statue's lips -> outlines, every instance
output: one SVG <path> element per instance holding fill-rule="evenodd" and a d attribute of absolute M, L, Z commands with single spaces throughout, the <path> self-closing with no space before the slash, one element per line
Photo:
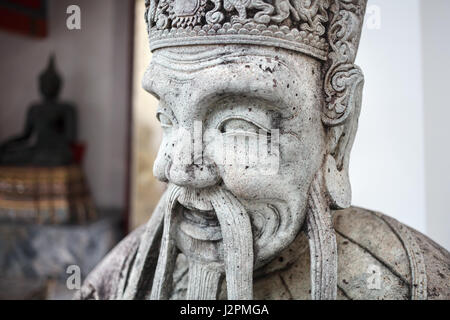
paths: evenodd
<path fill-rule="evenodd" d="M 179 227 L 182 232 L 191 237 L 198 240 L 209 241 L 217 241 L 222 240 L 222 237 L 220 225 L 216 215 L 214 211 L 202 211 L 192 207 L 188 208 L 185 206 L 181 205 L 182 215 Z"/>
<path fill-rule="evenodd" d="M 184 207 L 183 213 L 183 217 L 193 223 L 196 224 L 202 225 L 206 227 L 215 227 L 219 226 L 219 223 L 216 215 L 214 211 L 201 211 L 190 209 Z"/>

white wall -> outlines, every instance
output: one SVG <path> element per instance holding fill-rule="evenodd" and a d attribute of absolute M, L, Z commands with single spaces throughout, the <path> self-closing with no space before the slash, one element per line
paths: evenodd
<path fill-rule="evenodd" d="M 421 6 L 423 33 L 423 58 L 424 80 L 425 135 L 426 159 L 427 232 L 429 236 L 445 247 L 450 251 L 450 211 L 449 207 L 450 201 L 450 126 L 449 122 L 450 116 L 449 83 L 450 69 L 450 38 L 448 34 L 450 27 L 450 0 L 421 0 Z"/>
<path fill-rule="evenodd" d="M 353 150 L 350 170 L 353 192 L 353 204 L 380 211 L 397 219 L 422 232 L 426 232 L 425 185 L 423 104 L 421 32 L 420 13 L 420 0 L 369 0 L 368 6 L 377 5 L 381 11 L 381 29 L 364 28 L 357 62 L 365 73 L 366 81 L 359 129 Z"/>
<path fill-rule="evenodd" d="M 87 156 L 85 160 L 85 169 L 97 203 L 100 207 L 119 208 L 124 207 L 125 183 L 127 108 L 128 73 L 130 68 L 128 64 L 129 1 L 119 0 L 49 0 L 49 37 L 42 41 L 0 31 L 0 124 L 0 141 L 21 130 L 27 107 L 32 101 L 39 99 L 36 77 L 45 66 L 50 53 L 55 52 L 57 56 L 57 64 L 65 80 L 62 98 L 77 103 L 79 114 L 79 127 L 80 139 L 88 144 Z M 81 7 L 82 31 L 69 31 L 66 27 L 66 8 L 72 4 L 77 4 Z"/>

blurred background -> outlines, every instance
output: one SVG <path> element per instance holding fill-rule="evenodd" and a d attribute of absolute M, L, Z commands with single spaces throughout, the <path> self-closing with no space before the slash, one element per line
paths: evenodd
<path fill-rule="evenodd" d="M 78 284 L 113 246 L 128 233 L 148 220 L 165 187 L 152 176 L 152 168 L 159 144 L 161 132 L 155 116 L 156 101 L 141 88 L 141 78 L 151 58 L 144 20 L 144 0 L 0 0 L 0 299 L 65 299 L 72 295 Z M 365 72 L 366 82 L 359 130 L 352 155 L 351 172 L 354 205 L 381 211 L 424 233 L 450 250 L 450 213 L 447 205 L 450 194 L 449 105 L 446 91 L 450 72 L 450 43 L 447 32 L 450 28 L 450 2 L 446 0 L 370 0 L 357 62 Z M 51 132 L 63 133 L 71 157 L 56 159 L 50 148 L 56 144 Z M 57 98 L 40 94 L 43 89 L 57 87 L 58 80 L 62 84 Z M 2 148 L 18 150 L 18 159 L 1 159 Z M 27 132 L 45 132 L 35 138 Z M 53 66 L 48 60 L 54 54 Z"/>

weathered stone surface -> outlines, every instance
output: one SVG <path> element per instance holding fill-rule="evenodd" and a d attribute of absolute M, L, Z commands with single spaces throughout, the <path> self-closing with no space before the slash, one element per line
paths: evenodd
<path fill-rule="evenodd" d="M 422 234 L 412 229 L 412 232 L 418 243 L 423 254 L 426 268 L 428 297 L 429 299 L 444 300 L 450 300 L 450 256 L 449 252 Z"/>
<path fill-rule="evenodd" d="M 336 232 L 340 235 L 341 241 L 347 244 L 357 243 L 363 251 L 368 252 L 376 259 L 383 261 L 389 269 L 402 278 L 406 282 L 410 283 L 411 279 L 408 257 L 402 243 L 385 222 L 368 211 L 351 209 L 341 212 L 336 212 L 334 216 L 334 224 Z"/>

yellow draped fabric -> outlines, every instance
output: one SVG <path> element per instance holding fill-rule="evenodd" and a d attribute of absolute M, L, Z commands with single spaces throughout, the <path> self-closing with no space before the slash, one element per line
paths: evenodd
<path fill-rule="evenodd" d="M 43 167 L 0 167 L 0 218 L 15 221 L 58 224 L 71 222 L 80 223 L 95 219 L 96 213 L 88 187 L 81 167 L 77 165 L 47 168 Z"/>

